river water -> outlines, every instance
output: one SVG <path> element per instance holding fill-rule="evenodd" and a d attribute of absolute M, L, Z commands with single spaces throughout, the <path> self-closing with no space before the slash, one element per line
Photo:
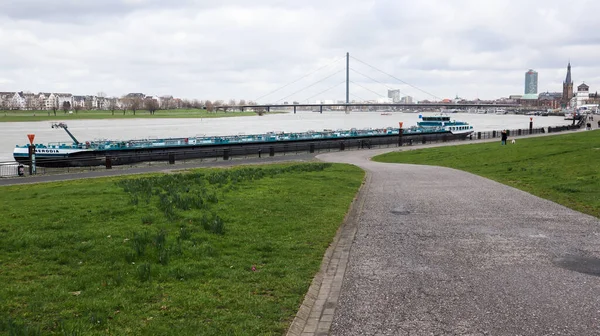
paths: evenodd
<path fill-rule="evenodd" d="M 200 135 L 228 135 L 264 133 L 272 131 L 299 132 L 311 130 L 319 131 L 325 129 L 375 128 L 398 127 L 398 122 L 403 122 L 403 127 L 414 126 L 419 119 L 419 113 L 411 113 L 393 112 L 389 115 L 382 115 L 378 112 L 353 112 L 349 113 L 328 111 L 321 113 L 303 111 L 296 113 L 271 114 L 262 116 L 218 118 L 163 119 L 115 119 L 93 120 L 68 120 L 68 116 L 62 121 L 67 123 L 70 131 L 81 141 L 101 139 L 124 140 L 148 138 L 189 137 Z M 35 134 L 35 143 L 62 142 L 70 142 L 68 135 L 61 129 L 52 129 L 50 121 L 0 123 L 0 162 L 13 162 L 12 153 L 15 146 L 28 144 L 27 134 Z M 509 114 L 505 115 L 456 113 L 449 115 L 454 119 L 467 122 L 474 126 L 474 131 L 487 131 L 505 129 L 524 129 L 529 127 L 530 116 Z M 541 127 L 566 125 L 571 122 L 559 116 L 533 116 L 534 127 Z M 421 113 L 425 115 L 435 115 L 435 113 Z"/>

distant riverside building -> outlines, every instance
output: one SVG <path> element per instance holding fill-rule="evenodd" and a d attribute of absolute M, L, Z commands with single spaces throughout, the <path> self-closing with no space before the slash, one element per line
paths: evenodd
<path fill-rule="evenodd" d="M 538 92 L 538 73 L 531 69 L 526 72 L 525 77 L 525 88 L 524 92 L 526 95 L 529 94 L 537 94 Z"/>
<path fill-rule="evenodd" d="M 571 106 L 574 106 L 578 108 L 587 105 L 596 105 L 600 104 L 600 97 L 597 92 L 593 93 L 590 92 L 590 88 L 587 84 L 583 83 L 577 87 L 577 91 L 571 101 Z"/>
<path fill-rule="evenodd" d="M 396 90 L 388 90 L 388 98 L 391 98 L 393 103 L 399 103 L 401 100 L 401 95 L 400 90 Z"/>
<path fill-rule="evenodd" d="M 400 99 L 400 103 L 405 104 L 413 104 L 414 102 L 414 101 L 413 97 L 409 96 L 405 96 Z"/>
<path fill-rule="evenodd" d="M 567 107 L 573 97 L 573 82 L 571 76 L 571 65 L 569 61 L 567 69 L 567 73 L 565 81 L 563 83 L 562 106 Z"/>

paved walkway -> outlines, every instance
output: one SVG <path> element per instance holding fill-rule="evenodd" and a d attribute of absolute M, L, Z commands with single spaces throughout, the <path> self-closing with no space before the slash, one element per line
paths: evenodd
<path fill-rule="evenodd" d="M 354 164 L 366 170 L 368 178 L 346 221 L 324 259 L 322 270 L 316 278 L 288 334 L 293 335 L 600 335 L 600 223 L 598 219 L 478 176 L 452 169 L 417 165 L 386 164 L 369 161 L 370 156 L 398 149 L 330 153 L 317 156 L 321 160 Z"/>

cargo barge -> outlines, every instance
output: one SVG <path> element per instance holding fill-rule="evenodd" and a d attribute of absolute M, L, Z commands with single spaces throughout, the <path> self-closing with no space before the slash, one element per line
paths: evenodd
<path fill-rule="evenodd" d="M 104 140 L 79 141 L 69 130 L 65 123 L 53 123 L 51 128 L 64 129 L 72 140 L 69 144 L 65 142 L 16 146 L 13 153 L 14 160 L 25 165 L 30 163 L 30 147 L 34 146 L 36 166 L 45 167 L 69 167 L 106 165 L 108 160 L 111 165 L 121 165 L 149 161 L 182 160 L 221 156 L 225 157 L 253 153 L 268 153 L 272 155 L 276 152 L 284 152 L 296 150 L 309 150 L 350 146 L 369 147 L 376 144 L 393 143 L 407 139 L 426 136 L 448 136 L 452 139 L 464 138 L 473 132 L 473 127 L 464 122 L 452 121 L 447 116 L 426 117 L 414 127 L 402 128 L 402 123 L 397 127 L 370 129 L 330 130 L 299 132 L 270 132 L 262 134 L 152 139 L 142 139 L 122 141 Z"/>

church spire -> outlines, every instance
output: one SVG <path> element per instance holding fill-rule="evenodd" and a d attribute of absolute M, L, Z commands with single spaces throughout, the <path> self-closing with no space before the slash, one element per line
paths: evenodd
<path fill-rule="evenodd" d="M 570 61 L 569 61 L 567 69 L 567 73 L 565 81 L 565 84 L 572 84 L 571 73 L 571 66 Z"/>

